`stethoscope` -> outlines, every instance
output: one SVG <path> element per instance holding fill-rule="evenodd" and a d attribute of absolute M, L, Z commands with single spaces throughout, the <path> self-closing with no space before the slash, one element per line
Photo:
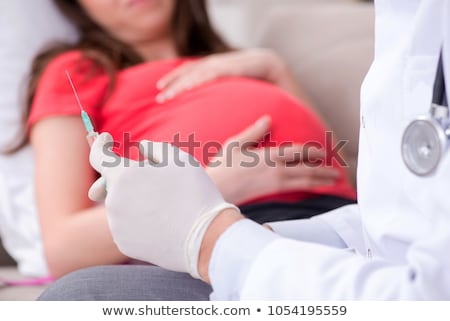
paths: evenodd
<path fill-rule="evenodd" d="M 411 122 L 406 129 L 403 135 L 401 148 L 403 160 L 409 170 L 416 175 L 421 176 L 426 176 L 432 174 L 437 168 L 449 144 L 450 138 L 450 118 L 446 90 L 442 53 L 441 54 L 439 60 L 433 92 L 432 104 L 428 115 L 420 116 Z"/>

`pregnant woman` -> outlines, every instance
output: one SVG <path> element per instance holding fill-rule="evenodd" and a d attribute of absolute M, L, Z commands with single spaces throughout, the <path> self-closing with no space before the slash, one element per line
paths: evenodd
<path fill-rule="evenodd" d="M 78 269 L 92 266 L 129 263 L 129 259 L 120 253 L 113 242 L 108 227 L 104 206 L 92 203 L 87 196 L 89 187 L 98 176 L 88 163 L 89 149 L 77 104 L 65 72 L 70 73 L 82 103 L 94 122 L 97 131 L 111 133 L 116 143 L 115 152 L 136 160 L 139 156 L 136 143 L 142 139 L 170 142 L 191 153 L 199 160 L 228 201 L 240 205 L 243 212 L 259 222 L 308 217 L 354 201 L 355 195 L 342 167 L 335 161 L 319 168 L 316 161 L 323 156 L 317 149 L 310 148 L 308 155 L 317 158 L 308 166 L 305 155 L 299 154 L 305 144 L 325 147 L 326 128 L 311 109 L 283 62 L 272 52 L 260 49 L 231 50 L 213 30 L 209 21 L 204 0 L 135 0 L 113 1 L 83 0 L 55 0 L 55 4 L 78 29 L 80 37 L 76 44 L 56 44 L 35 58 L 29 85 L 27 121 L 28 136 L 36 155 L 36 195 L 46 258 L 50 274 L 56 278 Z M 240 166 L 242 160 L 248 160 L 250 150 L 253 156 L 250 160 L 260 159 L 249 166 Z M 236 143 L 245 144 L 245 148 L 227 148 Z M 263 157 L 267 154 L 271 155 L 270 162 Z M 251 147 L 249 142 L 260 143 Z"/>

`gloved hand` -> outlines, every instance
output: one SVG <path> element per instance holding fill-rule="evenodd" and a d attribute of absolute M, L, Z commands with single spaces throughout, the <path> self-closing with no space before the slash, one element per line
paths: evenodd
<path fill-rule="evenodd" d="M 224 209 L 237 207 L 226 202 L 199 163 L 190 155 L 169 144 L 144 141 L 140 142 L 141 153 L 146 159 L 140 162 L 131 161 L 115 155 L 112 151 L 112 137 L 104 132 L 96 140 L 91 149 L 90 158 L 91 165 L 103 176 L 90 188 L 89 197 L 97 202 L 106 196 L 105 202 L 110 228 L 115 242 L 121 252 L 132 258 L 149 262 L 174 271 L 189 272 L 194 278 L 200 278 L 198 271 L 198 257 L 203 236 L 213 219 Z M 108 189 L 106 194 L 105 183 Z"/>

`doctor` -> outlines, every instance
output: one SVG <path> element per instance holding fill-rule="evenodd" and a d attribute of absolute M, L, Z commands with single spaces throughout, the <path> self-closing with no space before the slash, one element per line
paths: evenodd
<path fill-rule="evenodd" d="M 358 183 L 359 204 L 342 208 L 314 219 L 314 225 L 309 221 L 283 222 L 270 225 L 270 230 L 244 219 L 236 208 L 224 201 L 204 172 L 190 156 L 167 144 L 141 142 L 142 151 L 152 162 L 142 166 L 134 165 L 130 167 L 110 166 L 113 157 L 107 149 L 110 139 L 105 133 L 96 141 L 91 153 L 91 163 L 102 175 L 108 188 L 106 203 L 111 228 L 116 243 L 126 255 L 154 263 L 168 269 L 186 272 L 211 284 L 213 289 L 212 299 L 224 300 L 263 299 L 320 299 L 343 300 L 347 299 L 420 300 L 450 300 L 450 153 L 445 149 L 448 141 L 448 108 L 432 106 L 432 102 L 445 106 L 444 77 L 450 87 L 450 2 L 446 0 L 377 0 L 377 11 L 375 60 L 362 88 L 362 102 Z M 91 196 L 105 194 L 101 181 L 93 186 Z M 166 161 L 165 167 L 153 165 Z M 313 233 L 326 229 L 327 233 Z"/>

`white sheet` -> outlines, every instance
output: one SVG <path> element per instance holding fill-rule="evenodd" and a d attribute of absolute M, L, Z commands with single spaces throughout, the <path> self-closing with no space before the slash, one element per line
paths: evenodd
<path fill-rule="evenodd" d="M 71 40 L 75 39 L 75 32 L 71 27 L 57 12 L 53 6 L 51 0 L 16 0 L 12 1 L 0 1 L 0 149 L 6 148 L 7 144 L 16 138 L 21 129 L 20 123 L 23 88 L 33 58 L 40 49 L 50 41 L 67 39 Z M 20 271 L 25 274 L 38 276 L 45 275 L 47 271 L 43 255 L 37 215 L 35 207 L 33 191 L 33 162 L 31 149 L 27 147 L 15 155 L 10 156 L 0 155 L 0 236 L 7 251 L 18 263 Z"/>

